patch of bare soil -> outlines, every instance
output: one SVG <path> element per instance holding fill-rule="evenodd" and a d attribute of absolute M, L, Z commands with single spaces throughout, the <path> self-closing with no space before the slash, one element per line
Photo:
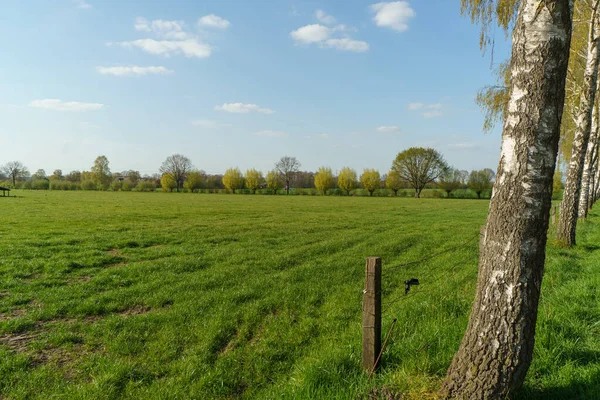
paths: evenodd
<path fill-rule="evenodd" d="M 6 321 L 11 319 L 16 318 L 23 316 L 27 314 L 27 310 L 25 309 L 16 309 L 14 310 L 13 310 L 9 313 L 0 313 L 0 322 L 2 321 Z"/>
<path fill-rule="evenodd" d="M 150 307 L 143 305 L 137 305 L 130 308 L 124 310 L 118 313 L 120 316 L 125 317 L 137 315 L 145 314 L 149 313 L 152 309 Z"/>

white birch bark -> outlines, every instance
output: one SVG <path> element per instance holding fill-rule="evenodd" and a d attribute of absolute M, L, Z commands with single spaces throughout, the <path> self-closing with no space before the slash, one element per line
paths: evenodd
<path fill-rule="evenodd" d="M 598 0 L 594 0 L 592 4 L 592 15 L 590 22 L 586 64 L 579 105 L 577 109 L 577 118 L 570 162 L 568 168 L 567 175 L 557 230 L 557 240 L 565 246 L 570 247 L 576 244 L 576 228 L 579 215 L 579 207 L 585 158 L 591 130 L 591 122 L 596 93 L 598 72 L 598 47 L 600 39 L 600 28 L 597 20 Z"/>
<path fill-rule="evenodd" d="M 598 107 L 594 106 L 592 115 L 591 130 L 585 157 L 582 178 L 581 190 L 578 211 L 578 215 L 580 219 L 587 217 L 589 208 L 589 198 L 593 193 L 593 187 L 595 175 L 594 172 L 594 162 L 597 156 L 598 140 Z"/>
<path fill-rule="evenodd" d="M 449 369 L 441 394 L 446 398 L 471 399 L 504 399 L 522 384 L 532 359 L 539 296 L 542 280 L 553 179 L 558 148 L 571 34 L 572 4 L 569 0 L 522 0 L 513 37 L 511 68 L 512 75 L 510 97 L 505 119 L 500 160 L 480 255 L 477 289 L 466 333 Z"/>

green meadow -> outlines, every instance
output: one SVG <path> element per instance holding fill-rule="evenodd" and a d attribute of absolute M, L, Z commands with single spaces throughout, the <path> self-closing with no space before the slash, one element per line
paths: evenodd
<path fill-rule="evenodd" d="M 484 224 L 489 202 L 480 200 L 299 196 L 233 195 L 175 193 L 13 191 L 14 197 L 0 199 L 0 398 L 13 399 L 327 399 L 394 398 L 391 393 L 405 394 L 404 398 L 433 398 L 464 333 L 476 285 L 479 229 Z M 580 223 L 579 246 L 569 251 L 549 246 L 539 314 L 534 360 L 519 399 L 598 399 L 600 395 L 600 217 L 595 209 L 589 219 Z M 394 318 L 398 319 L 384 353 L 381 368 L 370 381 L 361 368 L 361 306 L 365 258 L 378 255 L 383 261 L 383 330 L 386 335 Z M 422 283 L 405 296 L 403 281 L 415 277 Z"/>

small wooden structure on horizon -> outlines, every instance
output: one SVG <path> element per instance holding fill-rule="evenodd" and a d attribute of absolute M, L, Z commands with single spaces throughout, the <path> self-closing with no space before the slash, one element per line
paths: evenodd
<path fill-rule="evenodd" d="M 2 187 L 0 185 L 0 189 L 3 193 L 3 197 L 4 197 L 6 196 L 6 192 L 8 192 L 9 197 L 10 195 L 10 190 L 11 190 L 10 188 Z"/>

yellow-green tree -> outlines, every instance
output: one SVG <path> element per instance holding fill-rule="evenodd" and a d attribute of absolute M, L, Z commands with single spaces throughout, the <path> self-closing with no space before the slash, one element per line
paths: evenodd
<path fill-rule="evenodd" d="M 270 171 L 269 171 L 266 177 L 266 184 L 269 189 L 273 190 L 273 194 L 276 194 L 278 190 L 282 188 L 283 184 L 281 177 L 278 171 L 274 170 Z"/>
<path fill-rule="evenodd" d="M 245 180 L 245 184 L 247 188 L 251 190 L 253 194 L 257 192 L 256 191 L 264 182 L 264 178 L 262 172 L 261 172 L 253 168 L 246 171 Z"/>
<path fill-rule="evenodd" d="M 204 182 L 204 174 L 200 171 L 192 171 L 187 174 L 184 184 L 184 188 L 189 191 L 193 192 L 201 188 Z"/>
<path fill-rule="evenodd" d="M 242 189 L 244 186 L 244 177 L 238 167 L 232 168 L 227 169 L 222 179 L 223 184 L 227 189 L 231 190 L 235 194 L 237 189 Z"/>
<path fill-rule="evenodd" d="M 97 188 L 105 190 L 107 189 L 112 181 L 112 177 L 111 172 L 109 166 L 109 162 L 106 156 L 102 155 L 103 156 L 98 156 L 95 160 L 91 170 L 92 178 Z"/>
<path fill-rule="evenodd" d="M 363 173 L 360 178 L 361 183 L 364 189 L 370 193 L 370 196 L 372 196 L 374 191 L 381 187 L 381 179 L 380 175 L 378 171 L 374 169 L 365 169 Z"/>
<path fill-rule="evenodd" d="M 348 167 L 343 167 L 338 176 L 338 181 L 337 183 L 339 188 L 345 191 L 349 195 L 351 190 L 355 189 L 358 185 L 358 183 L 356 171 Z"/>
<path fill-rule="evenodd" d="M 175 190 L 177 187 L 177 183 L 170 174 L 169 174 L 164 173 L 161 177 L 160 181 L 162 189 L 165 192 L 172 192 L 174 188 Z"/>
<path fill-rule="evenodd" d="M 335 182 L 331 168 L 327 167 L 320 167 L 314 179 L 314 184 L 317 190 L 321 191 L 323 195 L 326 195 L 328 190 L 333 187 Z"/>
<path fill-rule="evenodd" d="M 558 167 L 555 171 L 555 173 L 553 178 L 552 197 L 555 200 L 559 198 L 560 192 L 562 189 L 562 173 Z"/>
<path fill-rule="evenodd" d="M 394 191 L 394 195 L 397 196 L 397 192 L 402 188 L 404 187 L 404 182 L 400 175 L 397 171 L 392 170 L 387 173 L 385 184 L 387 188 L 392 190 Z"/>

